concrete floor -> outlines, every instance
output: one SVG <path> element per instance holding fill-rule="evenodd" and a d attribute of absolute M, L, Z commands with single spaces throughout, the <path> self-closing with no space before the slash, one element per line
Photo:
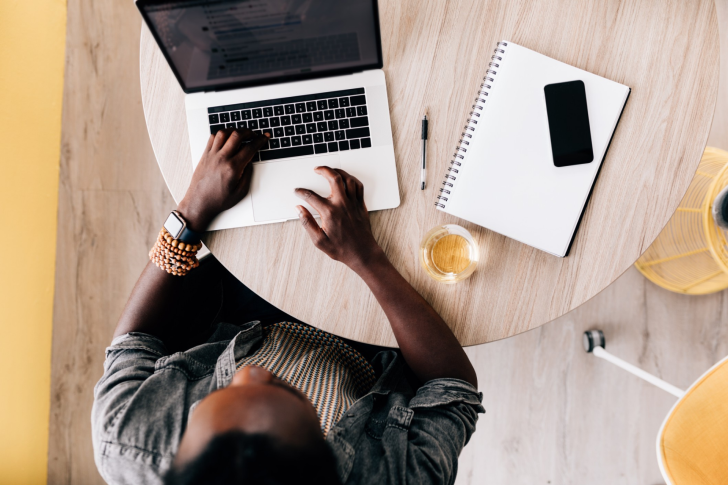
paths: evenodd
<path fill-rule="evenodd" d="M 580 342 L 582 330 L 596 327 L 605 330 L 609 351 L 683 388 L 728 352 L 728 305 L 725 292 L 703 297 L 688 297 L 669 293 L 648 282 L 632 268 L 615 283 L 581 307 L 562 318 L 520 336 L 467 349 L 477 369 L 487 414 L 481 417 L 476 434 L 461 456 L 457 484 L 631 484 L 652 485 L 664 483 L 657 467 L 654 442 L 659 427 L 675 398 L 584 352 Z M 48 484 L 82 484 L 103 483 L 93 463 L 89 421 L 93 385 L 102 373 L 103 354 L 127 297 L 144 264 L 164 216 L 174 205 L 157 167 L 146 130 L 139 92 L 138 48 L 141 20 L 132 2 L 93 2 L 89 0 L 69 0 L 64 103 L 53 347 Z M 728 149 L 728 0 L 717 0 L 723 57 L 719 101 L 709 145 Z"/>

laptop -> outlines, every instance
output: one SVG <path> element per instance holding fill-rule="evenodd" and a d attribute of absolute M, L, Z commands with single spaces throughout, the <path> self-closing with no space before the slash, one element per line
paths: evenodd
<path fill-rule="evenodd" d="M 198 163 L 210 135 L 221 129 L 243 127 L 270 134 L 270 140 L 255 158 L 250 192 L 239 204 L 218 216 L 208 229 L 213 230 L 277 222 L 298 218 L 295 205 L 303 205 L 316 212 L 294 195 L 294 188 L 310 188 L 325 197 L 331 194 L 327 181 L 312 170 L 322 165 L 342 169 L 357 177 L 365 185 L 365 201 L 369 211 L 396 208 L 400 201 L 382 56 L 377 0 L 137 0 L 136 4 L 184 92 L 191 154 L 194 165 Z"/>

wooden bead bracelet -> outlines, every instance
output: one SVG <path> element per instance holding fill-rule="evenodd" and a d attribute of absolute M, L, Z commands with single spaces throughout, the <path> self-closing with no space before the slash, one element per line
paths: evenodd
<path fill-rule="evenodd" d="M 149 253 L 150 260 L 161 269 L 175 276 L 184 276 L 191 270 L 199 266 L 199 262 L 196 257 L 196 253 L 202 247 L 201 243 L 191 245 L 175 239 L 163 227 L 158 236 L 157 241 Z"/>
<path fill-rule="evenodd" d="M 200 243 L 193 245 L 187 244 L 181 241 L 172 238 L 172 237 L 164 227 L 160 232 L 160 236 L 168 246 L 177 250 L 195 253 L 201 248 L 202 244 Z"/>

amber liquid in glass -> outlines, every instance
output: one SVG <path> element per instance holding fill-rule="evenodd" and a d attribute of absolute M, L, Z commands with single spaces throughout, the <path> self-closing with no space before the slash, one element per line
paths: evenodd
<path fill-rule="evenodd" d="M 470 255 L 470 247 L 468 241 L 462 236 L 455 234 L 449 234 L 438 240 L 433 247 L 431 253 L 432 262 L 438 269 L 444 273 L 459 273 L 465 270 L 471 264 Z"/>
<path fill-rule="evenodd" d="M 436 280 L 448 284 L 455 283 L 469 277 L 474 271 L 478 261 L 478 248 L 470 233 L 462 227 L 452 224 L 433 228 L 424 238 L 420 245 L 420 262 L 429 275 Z"/>

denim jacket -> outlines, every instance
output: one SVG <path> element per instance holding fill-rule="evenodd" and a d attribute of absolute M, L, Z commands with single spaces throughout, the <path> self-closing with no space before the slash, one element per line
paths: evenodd
<path fill-rule="evenodd" d="M 95 462 L 103 478 L 110 484 L 162 484 L 161 478 L 171 465 L 186 427 L 187 421 L 196 404 L 213 391 L 229 385 L 235 372 L 236 361 L 255 351 L 262 341 L 262 326 L 257 322 L 251 322 L 241 327 L 222 323 L 207 343 L 186 351 L 168 355 L 164 345 L 158 338 L 142 333 L 131 333 L 117 337 L 106 351 L 104 374 L 95 387 L 92 414 L 92 432 Z M 325 438 L 337 459 L 338 473 L 343 483 L 408 484 L 453 484 L 456 475 L 458 455 L 475 430 L 478 414 L 484 412 L 481 395 L 471 384 L 455 379 L 434 379 L 420 386 L 398 351 L 391 350 L 378 353 L 372 363 L 379 378 L 370 392 L 351 406 Z"/>

